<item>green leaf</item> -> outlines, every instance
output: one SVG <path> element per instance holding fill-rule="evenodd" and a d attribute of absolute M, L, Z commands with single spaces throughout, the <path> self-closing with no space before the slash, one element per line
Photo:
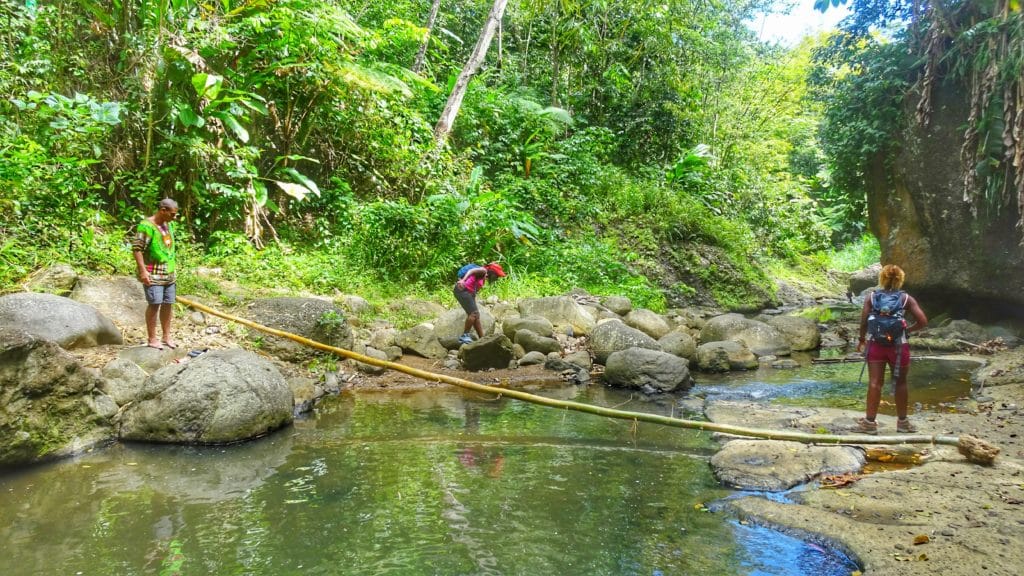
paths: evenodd
<path fill-rule="evenodd" d="M 217 75 L 204 73 L 198 73 L 192 76 L 192 84 L 196 91 L 197 95 L 201 98 L 206 98 L 213 100 L 217 98 L 223 83 L 223 77 Z"/>
<path fill-rule="evenodd" d="M 90 0 L 78 0 L 78 3 L 93 15 L 98 20 L 109 27 L 114 27 L 117 23 L 109 10 Z"/>
<path fill-rule="evenodd" d="M 275 180 L 274 182 L 286 193 L 299 201 L 303 200 L 310 191 L 305 187 L 301 185 L 288 182 L 279 181 Z"/>
<path fill-rule="evenodd" d="M 319 164 L 320 162 L 319 160 L 314 158 L 305 156 L 298 154 L 291 154 L 287 155 L 279 156 L 275 158 L 275 163 L 279 162 L 284 159 L 296 161 L 302 160 L 304 161 L 308 161 Z"/>
<path fill-rule="evenodd" d="M 249 139 L 249 134 L 245 128 L 240 124 L 236 117 L 228 113 L 218 113 L 216 116 L 221 119 L 228 128 L 234 133 L 238 140 L 244 143 L 247 143 Z"/>
<path fill-rule="evenodd" d="M 318 186 L 310 179 L 293 168 L 287 167 L 281 170 L 288 174 L 298 182 L 307 188 L 311 192 L 318 196 L 321 195 Z"/>
<path fill-rule="evenodd" d="M 464 44 L 464 41 L 457 35 L 448 29 L 443 27 L 439 27 L 438 30 L 442 33 L 452 38 L 460 44 Z"/>
<path fill-rule="evenodd" d="M 267 203 L 268 197 L 268 192 L 266 187 L 261 181 L 253 181 L 250 186 L 250 191 L 256 204 L 262 207 Z"/>
<path fill-rule="evenodd" d="M 547 107 L 539 112 L 540 115 L 548 117 L 563 124 L 571 126 L 573 123 L 572 115 L 565 109 L 557 107 Z"/>
<path fill-rule="evenodd" d="M 205 124 L 205 120 L 194 112 L 188 105 L 180 105 L 178 109 L 178 117 L 184 127 L 201 127 Z"/>

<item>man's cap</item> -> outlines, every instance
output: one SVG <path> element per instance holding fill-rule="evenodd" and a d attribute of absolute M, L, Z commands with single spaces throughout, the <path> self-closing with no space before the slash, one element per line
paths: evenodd
<path fill-rule="evenodd" d="M 501 265 L 496 262 L 492 262 L 484 266 L 487 270 L 494 273 L 498 277 L 505 277 L 506 274 Z"/>

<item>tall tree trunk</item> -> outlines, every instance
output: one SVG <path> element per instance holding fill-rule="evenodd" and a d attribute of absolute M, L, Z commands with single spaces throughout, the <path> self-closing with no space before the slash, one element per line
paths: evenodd
<path fill-rule="evenodd" d="M 559 88 L 559 77 L 561 73 L 560 66 L 560 54 L 558 41 L 556 39 L 551 46 L 552 74 L 552 80 L 550 98 L 550 106 L 555 107 L 559 106 L 558 90 Z"/>
<path fill-rule="evenodd" d="M 412 71 L 419 74 L 422 69 L 424 64 L 425 56 L 440 5 L 440 0 L 433 0 L 426 25 L 427 33 L 423 40 L 416 57 Z"/>
<path fill-rule="evenodd" d="M 561 4 L 555 1 L 552 19 L 552 26 L 550 50 L 551 66 L 551 75 L 550 106 L 555 107 L 559 106 L 558 92 L 559 86 L 559 78 L 561 73 L 560 66 L 560 31 L 559 24 L 560 8 Z"/>
<path fill-rule="evenodd" d="M 485 59 L 487 51 L 496 31 L 498 23 L 502 17 L 508 0 L 495 0 L 491 10 L 472 53 L 460 74 L 449 97 L 441 116 L 434 130 L 435 140 L 440 144 L 447 139 L 459 110 L 470 80 Z"/>

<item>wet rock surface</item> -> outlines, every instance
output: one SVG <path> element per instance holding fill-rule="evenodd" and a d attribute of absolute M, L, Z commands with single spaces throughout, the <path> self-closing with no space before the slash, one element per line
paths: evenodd
<path fill-rule="evenodd" d="M 864 574 L 913 576 L 936 574 L 1017 576 L 1024 564 L 1024 449 L 1020 438 L 1024 432 L 1024 378 L 1008 382 L 1003 375 L 1014 373 L 1024 360 L 1024 351 L 1013 350 L 991 357 L 989 366 L 978 371 L 976 390 L 983 385 L 983 395 L 977 397 L 971 411 L 959 413 L 925 413 L 914 416 L 922 433 L 958 436 L 971 433 L 1002 448 L 993 466 L 980 466 L 965 459 L 954 447 L 942 445 L 900 445 L 885 447 L 861 447 L 898 462 L 901 451 L 912 455 L 907 459 L 922 463 L 916 466 L 896 465 L 893 469 L 853 475 L 850 482 L 837 489 L 811 489 L 789 494 L 793 504 L 753 497 L 729 501 L 728 507 L 747 521 L 767 525 L 847 552 L 864 567 Z M 712 402 L 705 408 L 709 419 L 752 427 L 838 432 L 860 413 L 832 409 L 792 407 L 744 402 Z M 879 417 L 883 434 L 895 430 L 894 418 Z M 768 454 L 755 451 L 763 459 Z"/>
<path fill-rule="evenodd" d="M 827 474 L 842 474 L 860 471 L 866 461 L 862 450 L 847 446 L 816 446 L 795 442 L 764 440 L 734 440 L 727 443 L 724 448 L 712 457 L 711 464 L 717 479 L 727 486 L 743 490 L 779 492 Z"/>

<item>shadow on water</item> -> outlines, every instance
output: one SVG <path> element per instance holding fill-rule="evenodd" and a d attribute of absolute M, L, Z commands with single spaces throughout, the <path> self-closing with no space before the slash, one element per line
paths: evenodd
<path fill-rule="evenodd" d="M 819 575 L 848 574 L 857 567 L 843 556 L 768 529 L 746 526 L 707 508 L 733 493 L 715 483 L 706 460 L 714 449 L 708 434 L 568 412 L 456 390 L 431 390 L 405 394 L 350 393 L 323 401 L 313 418 L 257 441 L 222 448 L 126 444 L 0 478 L 0 574 L 292 574 L 568 574 Z M 672 407 L 599 386 L 551 388 L 542 393 L 600 405 L 668 414 Z"/>

